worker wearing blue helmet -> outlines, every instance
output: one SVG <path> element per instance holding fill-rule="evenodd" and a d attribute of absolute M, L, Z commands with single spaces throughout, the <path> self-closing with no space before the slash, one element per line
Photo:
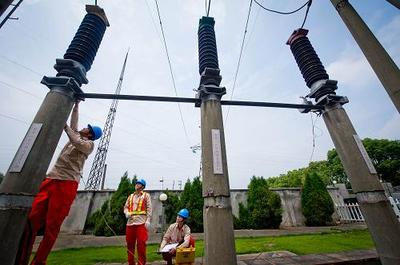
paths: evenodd
<path fill-rule="evenodd" d="M 172 259 L 176 254 L 176 250 L 181 248 L 194 247 L 194 240 L 191 235 L 191 231 L 189 227 L 186 222 L 189 217 L 189 210 L 185 208 L 178 211 L 176 221 L 175 223 L 170 225 L 168 229 L 164 235 L 160 246 L 159 251 L 163 255 L 163 259 L 167 262 L 167 265 L 172 265 Z"/>
<path fill-rule="evenodd" d="M 44 226 L 44 235 L 34 258 L 31 264 L 45 264 L 48 255 L 57 238 L 62 223 L 68 213 L 76 195 L 84 164 L 89 155 L 94 151 L 94 140 L 101 138 L 102 132 L 100 127 L 90 125 L 78 131 L 79 102 L 76 102 L 73 108 L 70 122 L 70 126 L 65 125 L 64 130 L 67 135 L 69 140 L 62 150 L 54 166 L 47 175 L 40 187 L 39 193 L 35 197 L 22 238 L 20 242 L 19 251 L 20 255 L 17 258 L 16 264 L 28 264 L 32 248 L 37 232 Z"/>
<path fill-rule="evenodd" d="M 138 265 L 146 264 L 146 243 L 148 239 L 148 231 L 150 227 L 150 223 L 152 211 L 151 197 L 147 192 L 143 192 L 146 186 L 146 182 L 144 179 L 135 180 L 135 192 L 129 195 L 124 206 L 124 212 L 127 219 L 126 230 L 126 236 L 128 259 L 128 265 L 135 265 L 135 246 L 137 246 L 138 260 Z"/>

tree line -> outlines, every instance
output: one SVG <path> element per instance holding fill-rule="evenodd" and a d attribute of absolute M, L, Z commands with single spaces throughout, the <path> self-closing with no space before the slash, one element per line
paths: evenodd
<path fill-rule="evenodd" d="M 307 173 L 318 173 L 325 185 L 329 185 L 335 182 L 346 184 L 346 188 L 351 188 L 349 179 L 345 172 L 339 157 L 335 149 L 333 149 L 328 151 L 326 160 L 313 162 L 309 163 L 308 167 L 292 170 L 279 176 L 268 178 L 267 181 L 270 187 L 301 187 L 303 184 Z M 377 171 L 379 178 L 385 182 L 389 182 L 394 186 L 400 186 L 400 140 L 375 139 L 365 138 L 362 142 Z"/>

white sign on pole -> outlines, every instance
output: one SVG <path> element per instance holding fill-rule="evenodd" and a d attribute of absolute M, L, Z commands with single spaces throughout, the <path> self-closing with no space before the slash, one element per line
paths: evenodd
<path fill-rule="evenodd" d="M 216 174 L 223 174 L 223 170 L 222 153 L 221 145 L 220 130 L 218 129 L 211 129 L 212 142 L 213 162 L 213 173 Z"/>
<path fill-rule="evenodd" d="M 366 150 L 362 143 L 362 142 L 358 135 L 354 134 L 353 137 L 354 138 L 359 150 L 360 150 L 361 153 L 368 168 L 371 174 L 377 174 L 377 172 Z"/>
<path fill-rule="evenodd" d="M 28 155 L 31 150 L 34 143 L 42 127 L 42 123 L 33 123 L 29 129 L 26 135 L 15 156 L 12 162 L 10 167 L 9 172 L 21 172 Z"/>

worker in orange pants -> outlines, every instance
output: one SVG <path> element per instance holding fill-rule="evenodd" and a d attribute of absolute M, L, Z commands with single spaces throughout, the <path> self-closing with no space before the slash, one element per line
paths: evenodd
<path fill-rule="evenodd" d="M 35 197 L 20 243 L 18 253 L 15 264 L 25 265 L 29 263 L 30 256 L 37 232 L 44 226 L 44 235 L 36 254 L 32 261 L 31 265 L 39 265 L 46 264 L 46 260 L 57 238 L 61 225 L 68 213 L 76 195 L 79 182 L 84 163 L 94 148 L 94 140 L 99 139 L 103 133 L 100 127 L 89 125 L 85 128 L 79 131 L 77 130 L 78 118 L 78 110 L 79 102 L 76 102 L 72 112 L 70 126 L 65 125 L 64 129 L 69 139 L 69 141 L 62 150 L 54 166 L 40 186 L 39 192 Z"/>

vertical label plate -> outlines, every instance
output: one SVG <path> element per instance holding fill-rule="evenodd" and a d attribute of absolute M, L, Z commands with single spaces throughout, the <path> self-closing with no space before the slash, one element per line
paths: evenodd
<path fill-rule="evenodd" d="M 369 170 L 371 174 L 377 174 L 377 172 L 366 150 L 362 143 L 362 142 L 358 135 L 354 134 L 353 137 L 354 138 L 357 145 Z"/>
<path fill-rule="evenodd" d="M 42 123 L 33 123 L 29 129 L 26 135 L 15 156 L 12 162 L 10 167 L 9 172 L 21 172 L 22 169 L 24 165 L 28 155 L 31 150 L 34 143 L 42 127 Z"/>
<path fill-rule="evenodd" d="M 221 145 L 220 130 L 218 129 L 212 129 L 211 131 L 213 160 L 213 173 L 216 174 L 223 174 L 222 152 Z"/>

